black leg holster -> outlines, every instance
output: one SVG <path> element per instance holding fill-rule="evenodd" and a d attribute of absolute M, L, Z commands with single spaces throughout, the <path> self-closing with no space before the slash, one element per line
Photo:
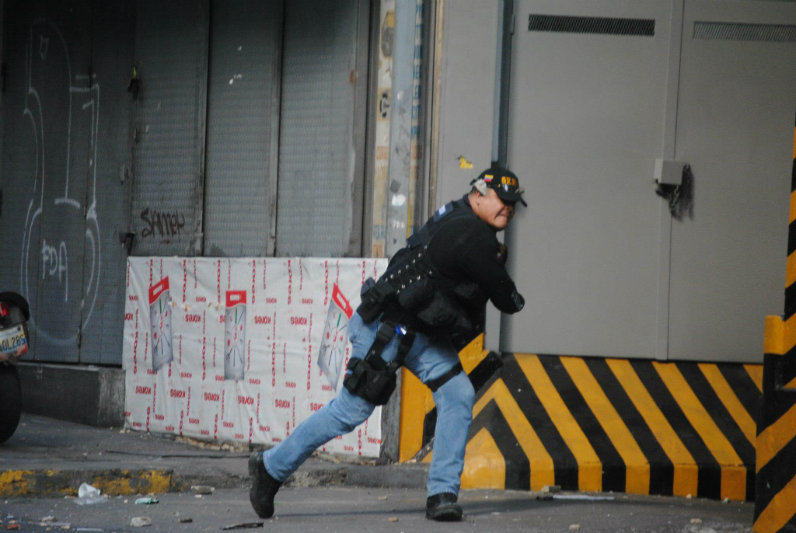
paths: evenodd
<path fill-rule="evenodd" d="M 353 358 L 349 360 L 343 384 L 350 393 L 360 397 L 375 405 L 385 405 L 396 387 L 396 371 L 402 364 L 415 338 L 415 334 L 404 329 L 393 322 L 383 322 L 379 329 L 376 337 L 367 354 L 363 359 Z M 398 329 L 402 336 L 395 359 L 388 364 L 381 358 L 381 353 L 396 333 Z"/>

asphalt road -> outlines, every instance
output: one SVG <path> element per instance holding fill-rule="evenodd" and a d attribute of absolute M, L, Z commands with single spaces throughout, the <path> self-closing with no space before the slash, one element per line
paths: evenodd
<path fill-rule="evenodd" d="M 72 497 L 11 499 L 0 501 L 0 532 L 19 523 L 19 531 L 61 531 L 67 525 L 70 532 L 218 532 L 222 527 L 244 523 L 263 523 L 250 531 L 309 532 L 480 532 L 669 532 L 702 533 L 751 531 L 753 504 L 667 497 L 638 497 L 619 494 L 596 494 L 564 493 L 551 500 L 538 500 L 538 493 L 488 490 L 464 491 L 459 499 L 465 509 L 465 521 L 458 523 L 434 523 L 424 518 L 425 491 L 418 489 L 384 489 L 345 487 L 285 487 L 277 494 L 275 518 L 260 521 L 251 508 L 246 489 L 218 489 L 213 494 L 199 497 L 191 493 L 172 493 L 156 495 L 160 503 L 151 505 L 134 504 L 135 496 L 112 497 L 102 503 L 80 506 Z M 143 528 L 131 527 L 131 519 L 142 516 L 149 518 L 152 525 Z M 592 500 L 576 499 L 590 496 L 597 499 Z"/>

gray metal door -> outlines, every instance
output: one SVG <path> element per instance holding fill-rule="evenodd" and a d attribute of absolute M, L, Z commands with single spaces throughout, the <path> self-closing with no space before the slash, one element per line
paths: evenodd
<path fill-rule="evenodd" d="M 356 0 L 297 0 L 285 3 L 285 11 L 277 218 L 276 251 L 277 255 L 318 256 L 360 255 L 361 238 L 364 120 L 354 120 L 364 103 L 364 90 L 367 84 L 366 69 L 357 69 L 357 55 L 367 51 L 367 33 L 358 34 L 359 17 L 368 17 L 367 2 Z"/>
<path fill-rule="evenodd" d="M 134 161 L 131 226 L 135 235 L 133 251 L 134 255 L 195 255 L 201 251 L 201 233 L 203 202 L 208 35 L 208 0 L 139 0 L 137 9 L 135 58 L 141 89 L 136 106 Z"/>
<path fill-rule="evenodd" d="M 77 361 L 82 308 L 86 295 L 84 281 L 84 251 L 96 233 L 87 223 L 92 126 L 96 117 L 95 111 L 84 105 L 92 100 L 90 68 L 90 4 L 86 1 L 63 6 L 57 2 L 15 2 L 7 4 L 6 19 L 15 23 L 5 25 L 7 75 L 3 106 L 4 151 L 2 172 L 3 204 L 0 244 L 4 258 L 0 267 L 3 290 L 19 290 L 30 301 L 32 311 L 33 357 L 40 360 Z"/>
<path fill-rule="evenodd" d="M 273 255 L 275 235 L 276 187 L 276 165 L 279 128 L 279 70 L 281 55 L 282 1 L 235 0 L 213 3 L 207 127 L 207 167 L 204 230 L 204 256 L 258 256 Z"/>
<path fill-rule="evenodd" d="M 132 96 L 127 91 L 133 57 L 135 8 L 130 2 L 94 2 L 91 16 L 92 60 L 91 78 L 79 89 L 83 99 L 80 108 L 90 115 L 88 167 L 86 196 L 85 245 L 83 280 L 84 294 L 81 311 L 81 333 L 80 362 L 121 365 L 127 250 L 119 240 L 128 230 L 130 202 L 129 189 Z"/>
<path fill-rule="evenodd" d="M 71 2 L 67 7 L 58 2 L 14 2 L 7 4 L 5 32 L 7 47 L 3 58 L 8 66 L 3 105 L 4 147 L 1 178 L 0 247 L 6 260 L 0 261 L 0 287 L 23 293 L 31 302 L 33 349 L 30 357 L 42 361 L 64 362 L 121 363 L 125 249 L 118 242 L 118 232 L 126 230 L 128 202 L 124 182 L 124 161 L 129 158 L 129 118 L 126 88 L 132 56 L 132 6 Z"/>
<path fill-rule="evenodd" d="M 782 312 L 793 139 L 793 119 L 796 108 L 796 6 L 790 3 L 768 2 L 688 1 L 685 6 L 677 119 L 676 158 L 691 164 L 694 177 L 693 216 L 672 223 L 669 355 L 673 358 L 754 361 L 761 360 L 764 317 Z"/>
<path fill-rule="evenodd" d="M 515 2 L 516 23 L 512 56 L 508 159 L 527 192 L 528 209 L 520 209 L 508 236 L 510 270 L 529 303 L 521 314 L 503 317 L 502 350 L 581 355 L 649 356 L 655 353 L 660 232 L 658 219 L 659 201 L 652 189 L 654 161 L 661 153 L 669 41 L 670 3 L 650 0 L 629 3 L 602 0 L 593 2 L 528 0 Z"/>

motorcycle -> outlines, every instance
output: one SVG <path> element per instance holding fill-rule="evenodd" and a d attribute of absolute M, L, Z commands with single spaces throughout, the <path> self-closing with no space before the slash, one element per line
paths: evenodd
<path fill-rule="evenodd" d="M 9 439 L 17 428 L 19 422 L 22 404 L 21 389 L 17 365 L 19 358 L 26 354 L 29 348 L 29 337 L 27 323 L 30 317 L 29 306 L 25 298 L 14 292 L 1 292 L 0 297 L 0 444 Z"/>

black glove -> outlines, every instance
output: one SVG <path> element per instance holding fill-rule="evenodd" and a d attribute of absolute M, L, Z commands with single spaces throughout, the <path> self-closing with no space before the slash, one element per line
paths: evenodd
<path fill-rule="evenodd" d="M 525 304 L 525 301 L 523 297 L 519 292 L 515 290 L 511 296 L 512 301 L 515 307 L 517 312 L 523 309 Z"/>

